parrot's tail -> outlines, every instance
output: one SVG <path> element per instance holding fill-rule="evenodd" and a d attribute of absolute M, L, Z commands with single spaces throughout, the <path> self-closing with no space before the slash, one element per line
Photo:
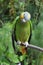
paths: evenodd
<path fill-rule="evenodd" d="M 27 48 L 25 46 L 21 46 L 20 51 L 22 54 L 26 54 L 27 52 Z"/>

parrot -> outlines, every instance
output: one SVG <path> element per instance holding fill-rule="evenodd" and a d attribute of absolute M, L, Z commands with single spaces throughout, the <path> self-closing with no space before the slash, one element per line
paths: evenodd
<path fill-rule="evenodd" d="M 22 12 L 20 15 L 18 20 L 15 25 L 14 30 L 12 34 L 12 38 L 13 48 L 14 46 L 14 40 L 18 43 L 16 44 L 21 44 L 21 49 L 22 54 L 24 54 L 24 51 L 26 54 L 25 48 L 26 45 L 27 48 L 28 44 L 30 44 L 30 40 L 32 35 L 32 28 L 31 19 L 30 21 L 31 17 L 30 13 L 26 12 Z M 22 47 L 22 43 L 24 46 L 25 45 L 24 47 L 23 45 Z M 14 47 L 14 49 L 15 49 L 15 48 Z"/>
<path fill-rule="evenodd" d="M 32 28 L 31 15 L 29 12 L 25 11 L 26 12 L 22 12 L 19 16 L 19 18 L 15 24 L 12 35 L 12 42 L 14 50 L 16 50 L 14 43 L 15 40 L 16 42 L 16 43 L 20 45 L 20 48 L 18 53 L 20 56 L 19 52 L 22 54 L 26 54 L 27 53 L 26 49 L 28 45 L 29 43 L 30 45 L 30 42 L 32 34 Z"/>

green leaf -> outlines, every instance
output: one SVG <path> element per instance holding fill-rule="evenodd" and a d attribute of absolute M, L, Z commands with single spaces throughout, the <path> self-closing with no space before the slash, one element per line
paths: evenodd
<path fill-rule="evenodd" d="M 7 53 L 7 55 L 6 55 L 10 61 L 12 61 L 14 63 L 19 63 L 18 55 L 17 55 L 13 53 Z"/>
<path fill-rule="evenodd" d="M 24 55 L 20 56 L 20 61 L 23 61 L 27 56 L 28 55 Z"/>

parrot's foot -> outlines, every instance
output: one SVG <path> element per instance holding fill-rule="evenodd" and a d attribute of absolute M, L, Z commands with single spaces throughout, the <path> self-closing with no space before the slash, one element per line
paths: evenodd
<path fill-rule="evenodd" d="M 16 64 L 19 65 L 21 65 L 21 63 Z"/>
<path fill-rule="evenodd" d="M 22 43 L 19 41 L 17 41 L 17 44 L 20 45 Z"/>
<path fill-rule="evenodd" d="M 27 48 L 29 44 L 30 43 L 26 42 L 22 44 L 25 45 Z"/>

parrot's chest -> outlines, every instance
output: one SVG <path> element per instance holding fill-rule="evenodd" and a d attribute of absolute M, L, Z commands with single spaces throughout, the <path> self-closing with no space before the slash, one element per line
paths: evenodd
<path fill-rule="evenodd" d="M 16 39 L 22 42 L 28 41 L 28 40 L 30 36 L 30 24 L 28 23 L 18 23 L 16 26 Z"/>

